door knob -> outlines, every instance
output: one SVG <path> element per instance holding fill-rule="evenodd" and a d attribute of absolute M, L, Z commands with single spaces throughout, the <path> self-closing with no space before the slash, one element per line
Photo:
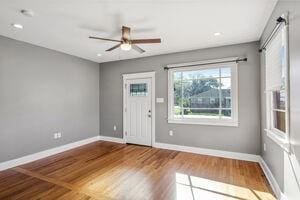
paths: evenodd
<path fill-rule="evenodd" d="M 151 118 L 151 110 L 149 108 L 148 113 L 148 117 Z"/>

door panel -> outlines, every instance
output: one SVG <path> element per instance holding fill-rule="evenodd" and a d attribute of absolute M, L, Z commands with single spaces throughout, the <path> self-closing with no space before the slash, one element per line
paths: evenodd
<path fill-rule="evenodd" d="M 125 131 L 126 133 L 126 142 L 129 143 L 145 145 L 151 146 L 152 117 L 151 112 L 152 112 L 151 103 L 151 81 L 150 77 L 145 79 L 135 79 L 126 81 L 127 86 L 126 93 L 126 121 Z"/>

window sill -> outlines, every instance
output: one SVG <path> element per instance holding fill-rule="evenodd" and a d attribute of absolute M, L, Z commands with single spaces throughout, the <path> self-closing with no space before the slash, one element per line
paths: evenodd
<path fill-rule="evenodd" d="M 238 122 L 230 121 L 204 121 L 188 120 L 183 120 L 179 119 L 181 120 L 173 119 L 168 119 L 168 123 L 179 124 L 186 124 L 197 125 L 201 125 L 218 126 L 223 126 L 238 127 L 239 123 Z"/>
<path fill-rule="evenodd" d="M 281 136 L 273 131 L 268 129 L 265 129 L 266 132 L 268 137 L 271 139 L 283 149 L 287 152 L 289 153 L 290 152 L 289 148 L 289 144 L 288 139 L 282 136 Z"/>

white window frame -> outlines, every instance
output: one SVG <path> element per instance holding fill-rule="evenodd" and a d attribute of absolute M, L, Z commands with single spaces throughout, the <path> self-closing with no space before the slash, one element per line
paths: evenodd
<path fill-rule="evenodd" d="M 224 126 L 232 126 L 237 127 L 239 123 L 238 120 L 238 77 L 237 62 L 226 62 L 229 60 L 238 59 L 236 58 L 228 58 L 226 59 L 221 59 L 215 60 L 203 61 L 188 63 L 168 65 L 169 69 L 168 72 L 168 123 L 187 124 L 209 125 Z M 200 118 L 194 119 L 188 118 L 184 119 L 180 118 L 180 119 L 174 117 L 173 109 L 174 105 L 174 97 L 173 74 L 174 72 L 187 71 L 202 70 L 216 68 L 228 68 L 229 66 L 231 69 L 231 97 L 232 101 L 231 114 L 231 119 L 217 118 L 219 119 Z M 222 64 L 211 64 L 203 65 L 200 63 L 211 63 L 213 62 L 217 62 Z M 191 68 L 186 66 L 193 65 Z M 228 63 L 220 63 L 223 61 Z M 182 66 L 178 69 L 177 66 Z M 200 66 L 193 66 L 198 64 Z M 185 65 L 186 67 L 181 67 Z"/>
<path fill-rule="evenodd" d="M 288 41 L 288 29 L 287 25 L 283 25 L 278 31 L 282 31 L 283 32 L 277 34 L 283 34 L 286 36 L 284 37 L 285 43 L 285 65 L 286 63 L 285 70 L 286 68 L 285 75 L 284 87 L 285 97 L 285 120 L 286 132 L 283 132 L 278 129 L 277 130 L 274 126 L 274 122 L 273 93 L 274 91 L 278 91 L 278 89 L 268 90 L 265 91 L 266 99 L 266 112 L 267 126 L 265 130 L 267 134 L 268 137 L 270 138 L 286 151 L 288 152 L 290 151 L 289 146 L 290 146 L 289 137 L 290 133 L 289 132 L 289 117 L 290 113 L 289 106 L 289 95 L 290 97 L 289 88 L 289 62 Z M 265 79 L 267 82 L 266 74 L 265 72 Z"/>

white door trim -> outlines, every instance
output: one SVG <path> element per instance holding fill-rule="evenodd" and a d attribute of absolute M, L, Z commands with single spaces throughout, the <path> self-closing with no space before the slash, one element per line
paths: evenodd
<path fill-rule="evenodd" d="M 150 71 L 152 72 L 145 72 L 137 73 L 125 74 L 121 75 L 123 76 L 123 138 L 126 144 L 126 136 L 125 132 L 126 128 L 126 114 L 125 110 L 126 100 L 126 88 L 125 84 L 127 80 L 132 79 L 138 79 L 147 78 L 151 78 L 151 86 L 152 92 L 151 90 L 152 96 L 151 100 L 152 114 L 152 118 L 151 122 L 152 127 L 151 134 L 151 146 L 154 146 L 155 142 L 155 116 L 156 118 L 155 111 L 155 71 Z"/>

